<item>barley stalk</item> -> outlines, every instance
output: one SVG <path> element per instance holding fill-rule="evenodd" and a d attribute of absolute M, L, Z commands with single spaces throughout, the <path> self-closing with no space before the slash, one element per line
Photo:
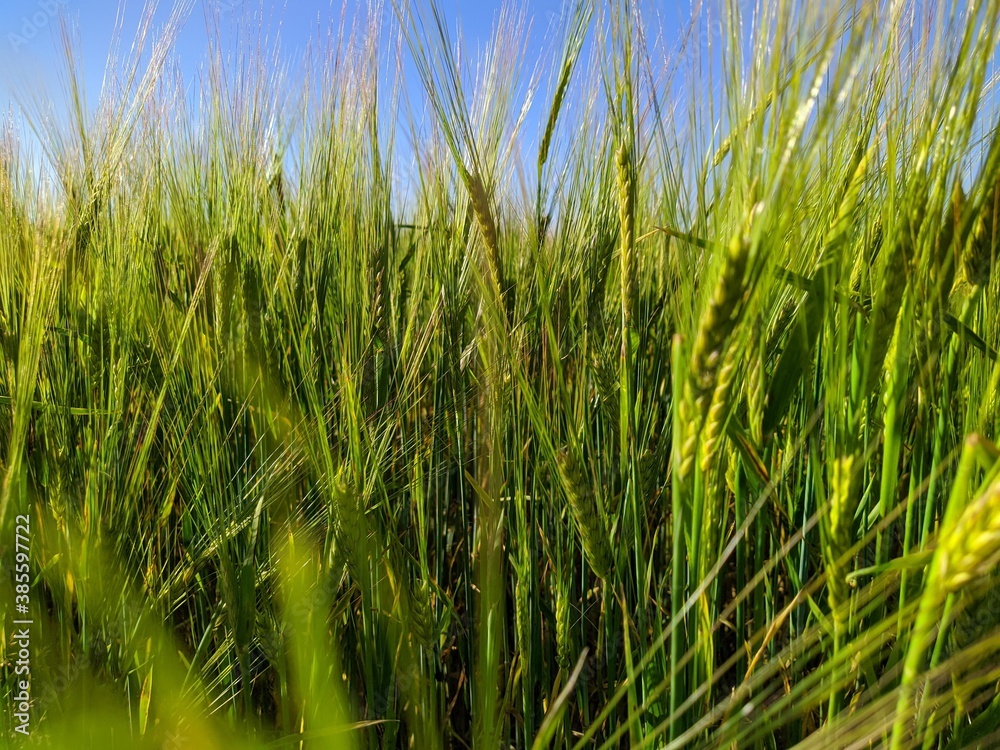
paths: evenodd
<path fill-rule="evenodd" d="M 69 111 L 35 91 L 39 110 L 0 129 L 0 548 L 34 617 L 35 687 L 62 681 L 58 669 L 88 659 L 60 696 L 32 695 L 37 743 L 67 747 L 91 732 L 177 747 L 221 741 L 345 747 L 495 748 L 879 746 L 892 720 L 896 746 L 959 747 L 988 742 L 996 637 L 950 618 L 998 576 L 997 510 L 980 497 L 1000 472 L 992 445 L 954 467 L 962 435 L 996 432 L 998 295 L 994 266 L 1000 152 L 991 69 L 1000 37 L 1000 0 L 934 13 L 913 12 L 912 3 L 729 2 L 694 16 L 676 48 L 633 0 L 568 0 L 561 47 L 533 62 L 529 31 L 503 10 L 490 40 L 453 38 L 454 16 L 443 0 L 392 0 L 398 25 L 375 11 L 369 36 L 348 17 L 304 58 L 302 86 L 279 73 L 299 65 L 217 46 L 200 89 L 160 73 L 170 42 L 122 57 L 95 108 L 75 91 Z M 406 122 L 411 89 L 402 41 L 426 94 L 427 123 Z M 78 711 L 96 682 L 109 696 L 98 726 Z M 537 131 L 538 161 L 523 150 L 534 137 L 538 85 L 553 82 Z M 38 145 L 20 156 L 6 144 L 4 132 Z M 165 735 L 177 715 L 191 731 L 175 741 Z M 0 670 L 0 693 L 19 691 L 10 669 Z M 962 643 L 947 654 L 948 627 Z"/>

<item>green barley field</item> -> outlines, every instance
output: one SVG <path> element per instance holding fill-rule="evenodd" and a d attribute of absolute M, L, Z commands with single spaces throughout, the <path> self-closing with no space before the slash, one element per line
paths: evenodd
<path fill-rule="evenodd" d="M 4 614 L 0 674 L 2 747 L 107 748 L 561 748 L 1000 748 L 1000 281 L 1000 109 L 997 97 L 1000 0 L 704 1 L 678 36 L 661 34 L 660 6 L 623 0 L 571 0 L 538 69 L 523 64 L 530 8 L 503 10 L 488 45 L 462 47 L 445 0 L 403 0 L 362 9 L 320 36 L 298 75 L 290 75 L 247 17 L 236 51 L 211 46 L 198 81 L 180 80 L 172 45 L 191 8 L 181 1 L 166 25 L 143 23 L 98 97 L 85 99 L 68 30 L 59 117 L 46 117 L 41 95 L 26 96 L 19 126 L 10 119 L 0 138 L 0 598 Z"/>

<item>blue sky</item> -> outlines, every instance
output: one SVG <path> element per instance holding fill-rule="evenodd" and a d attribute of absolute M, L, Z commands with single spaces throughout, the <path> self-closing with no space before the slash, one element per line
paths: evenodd
<path fill-rule="evenodd" d="M 60 31 L 64 26 L 70 30 L 74 61 L 84 86 L 85 101 L 92 112 L 98 100 L 107 62 L 118 27 L 122 55 L 127 55 L 143 15 L 147 0 L 0 0 L 0 124 L 10 111 L 28 161 L 41 167 L 39 143 L 18 113 L 18 101 L 27 97 L 34 104 L 52 99 L 52 112 L 60 119 L 69 111 L 65 80 L 66 65 Z M 261 28 L 269 49 L 277 38 L 279 53 L 293 72 L 306 54 L 310 42 L 337 37 L 343 17 L 353 18 L 369 7 L 372 0 L 158 0 L 154 25 L 164 27 L 176 3 L 186 3 L 192 8 L 174 48 L 189 94 L 198 91 L 198 75 L 207 59 L 210 25 L 218 17 L 224 50 L 230 45 L 241 27 Z M 521 84 L 537 69 L 540 87 L 521 132 L 520 151 L 530 162 L 537 147 L 539 121 L 546 117 L 553 72 L 557 69 L 563 29 L 562 14 L 570 12 L 575 0 L 513 0 L 514 8 L 525 10 L 528 34 Z M 452 41 L 460 28 L 467 62 L 473 62 L 489 39 L 504 0 L 436 0 L 450 19 Z M 403 67 L 409 102 L 396 117 L 397 150 L 394 172 L 404 188 L 414 168 L 407 117 L 415 118 L 418 133 L 424 132 L 429 114 L 424 107 L 423 91 L 407 49 L 403 48 Z M 648 0 L 648 6 L 669 41 L 678 40 L 697 0 Z M 381 0 L 382 11 L 390 18 L 393 14 L 392 0 Z M 288 84 L 294 88 L 299 81 L 293 74 Z"/>
<path fill-rule="evenodd" d="M 146 0 L 0 0 L 0 124 L 10 112 L 23 148 L 22 154 L 39 166 L 40 149 L 31 128 L 19 114 L 18 101 L 29 100 L 28 108 L 37 125 L 37 102 L 53 100 L 52 112 L 60 119 L 69 111 L 65 80 L 66 67 L 60 32 L 64 25 L 70 30 L 76 64 L 84 85 L 85 100 L 91 111 L 96 106 L 117 26 L 122 52 L 127 54 L 143 16 Z M 343 17 L 352 18 L 368 8 L 369 0 L 159 0 L 153 23 L 161 27 L 168 21 L 176 2 L 186 2 L 193 6 L 174 48 L 189 93 L 197 91 L 198 74 L 207 59 L 209 28 L 214 18 L 218 17 L 224 50 L 231 43 L 241 25 L 261 26 L 269 47 L 277 38 L 280 54 L 293 72 L 304 56 L 311 41 L 337 36 Z M 572 0 L 521 0 L 515 7 L 526 8 L 529 34 L 523 75 L 531 74 L 541 54 L 547 61 L 558 57 L 562 6 Z M 472 60 L 490 37 L 492 27 L 500 11 L 502 0 L 437 0 L 452 22 L 451 35 L 460 27 L 466 53 Z M 405 118 L 414 117 L 420 131 L 427 125 L 423 93 L 407 50 L 402 51 L 409 103 L 397 118 L 398 147 L 395 174 L 404 187 L 414 166 Z M 540 97 L 531 109 L 524 131 L 524 146 L 530 154 L 537 141 L 538 120 L 545 116 Z M 382 0 L 383 11 L 387 17 L 393 14 L 391 0 Z M 544 68 L 540 83 L 545 89 L 549 69 Z M 293 76 L 289 83 L 294 87 L 298 80 Z"/>
<path fill-rule="evenodd" d="M 59 75 L 63 68 L 59 39 L 60 19 L 65 19 L 72 31 L 88 101 L 92 106 L 98 95 L 119 12 L 119 0 L 1 0 L 0 5 L 0 107 L 4 113 L 12 106 L 18 91 L 44 91 L 61 96 Z M 193 0 L 194 6 L 175 48 L 186 79 L 191 84 L 206 53 L 208 18 L 217 10 L 223 31 L 233 28 L 248 13 L 263 10 L 264 28 L 270 38 L 279 37 L 281 53 L 293 62 L 301 58 L 310 39 L 336 28 L 344 4 L 339 0 Z M 442 0 L 441 5 L 462 28 L 464 39 L 471 50 L 488 39 L 494 17 L 500 9 L 501 0 Z M 539 50 L 554 42 L 562 0 L 532 0 L 530 4 L 531 36 L 529 50 Z M 144 0 L 123 0 L 121 22 L 123 47 L 127 50 L 142 15 Z M 160 0 L 155 20 L 165 23 L 173 6 L 173 0 Z M 357 7 L 361 0 L 349 0 L 349 6 Z M 387 2 L 386 12 L 391 14 L 391 3 Z M 531 70 L 530 59 L 524 70 Z"/>

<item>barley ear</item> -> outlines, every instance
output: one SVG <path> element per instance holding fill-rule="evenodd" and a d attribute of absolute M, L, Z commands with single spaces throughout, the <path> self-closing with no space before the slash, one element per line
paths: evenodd
<path fill-rule="evenodd" d="M 683 482 L 689 479 L 693 471 L 698 450 L 698 442 L 711 409 L 728 340 L 735 327 L 745 288 L 745 278 L 749 255 L 749 240 L 739 232 L 731 242 L 721 273 L 708 304 L 700 319 L 691 355 L 689 373 L 684 383 L 679 412 L 682 435 L 678 467 L 679 476 Z M 720 395 L 729 395 L 727 386 Z M 720 413 L 725 401 L 720 399 Z"/>
<path fill-rule="evenodd" d="M 701 438 L 701 449 L 700 466 L 703 473 L 707 474 L 714 464 L 717 457 L 720 441 L 724 433 L 729 411 L 732 388 L 737 370 L 737 348 L 730 345 L 718 374 L 716 387 L 713 392 Z"/>
<path fill-rule="evenodd" d="M 570 623 L 570 604 L 567 577 L 567 573 L 559 573 L 554 576 L 553 595 L 555 600 L 554 613 L 555 638 L 556 646 L 556 657 L 559 668 L 567 674 L 572 664 L 572 647 Z"/>
<path fill-rule="evenodd" d="M 616 155 L 619 202 L 621 261 L 621 291 L 623 331 L 631 330 L 633 323 L 635 302 L 637 297 L 637 277 L 634 237 L 635 215 L 635 169 L 630 148 L 623 144 L 619 148 Z"/>
<path fill-rule="evenodd" d="M 980 579 L 986 579 L 1000 560 L 1000 479 L 995 468 L 985 490 L 969 505 L 962 507 L 983 456 L 996 457 L 996 449 L 979 435 L 972 434 L 966 438 L 942 521 L 938 545 L 926 573 L 926 581 L 915 620 L 908 637 L 890 744 L 891 750 L 901 750 L 908 741 L 908 736 L 914 733 L 913 720 L 920 707 L 914 705 L 920 670 L 940 620 L 941 610 L 949 595 Z"/>
<path fill-rule="evenodd" d="M 830 480 L 829 505 L 827 520 L 827 539 L 823 550 L 826 561 L 828 599 L 836 631 L 841 637 L 846 629 L 846 607 L 850 594 L 846 576 L 850 571 L 846 557 L 854 540 L 853 523 L 858 504 L 858 463 L 860 458 L 856 453 L 838 457 L 833 464 Z"/>
<path fill-rule="evenodd" d="M 904 215 L 897 229 L 895 238 L 885 262 L 882 275 L 882 283 L 875 297 L 871 319 L 872 332 L 869 353 L 867 359 L 868 365 L 864 392 L 868 394 L 880 378 L 893 334 L 909 276 L 907 268 L 913 245 L 913 234 L 918 227 Z"/>
<path fill-rule="evenodd" d="M 1000 183 L 998 183 L 976 221 L 969 240 L 965 246 L 962 258 L 963 272 L 968 283 L 978 286 L 984 286 L 988 283 L 998 242 L 996 217 L 1000 207 Z"/>
<path fill-rule="evenodd" d="M 943 557 L 941 571 L 941 581 L 944 591 L 951 594 L 965 586 L 978 580 L 987 578 L 1000 561 L 1000 477 L 986 489 L 981 496 L 966 508 L 953 528 L 942 541 Z"/>
<path fill-rule="evenodd" d="M 498 237 L 498 232 L 493 209 L 481 172 L 476 170 L 467 173 L 467 184 L 471 203 L 483 240 L 486 253 L 487 271 L 499 294 L 503 296 L 507 289 L 507 283 L 504 275 Z"/>
<path fill-rule="evenodd" d="M 604 522 L 599 510 L 593 490 L 580 462 L 567 447 L 557 453 L 557 467 L 576 527 L 581 539 L 588 562 L 596 575 L 603 579 L 607 578 L 612 567 L 612 555 Z"/>

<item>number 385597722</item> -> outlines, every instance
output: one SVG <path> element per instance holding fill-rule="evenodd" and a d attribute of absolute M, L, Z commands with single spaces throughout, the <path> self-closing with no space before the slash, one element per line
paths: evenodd
<path fill-rule="evenodd" d="M 15 605 L 27 605 L 28 603 L 30 573 L 29 566 L 30 520 L 28 515 L 17 515 L 15 519 Z"/>

